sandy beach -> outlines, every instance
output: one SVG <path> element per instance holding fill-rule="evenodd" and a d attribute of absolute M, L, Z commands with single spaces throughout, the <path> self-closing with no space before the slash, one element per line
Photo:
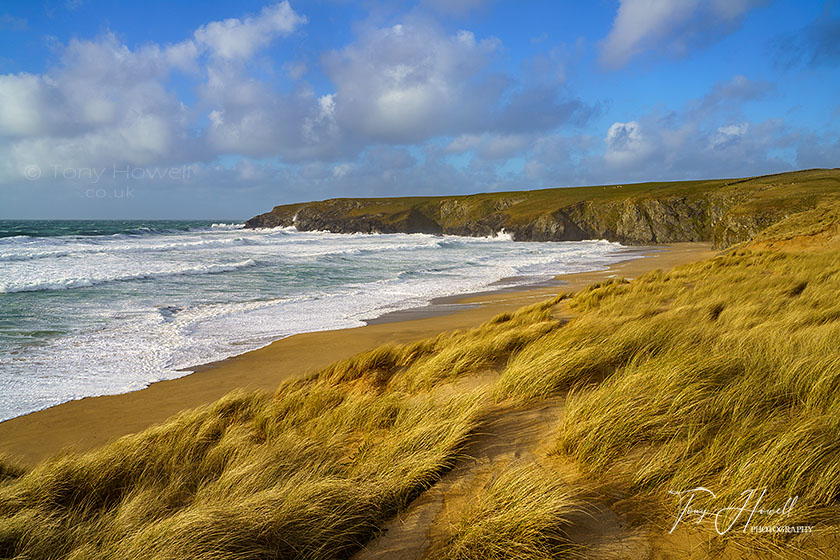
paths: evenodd
<path fill-rule="evenodd" d="M 66 403 L 0 423 L 0 452 L 24 463 L 32 464 L 64 449 L 87 450 L 160 422 L 180 411 L 211 402 L 237 388 L 273 391 L 282 380 L 304 376 L 335 361 L 387 342 L 405 342 L 433 335 L 446 330 L 472 327 L 497 314 L 614 276 L 632 278 L 651 270 L 668 269 L 679 264 L 700 260 L 716 254 L 709 243 L 682 243 L 652 248 L 644 252 L 645 257 L 622 262 L 606 270 L 559 276 L 557 284 L 524 290 L 508 290 L 464 296 L 424 308 L 399 312 L 374 320 L 364 327 L 301 334 L 278 340 L 266 347 L 218 362 L 197 367 L 194 373 L 178 379 L 154 383 L 144 390 L 118 395 L 87 398 Z"/>

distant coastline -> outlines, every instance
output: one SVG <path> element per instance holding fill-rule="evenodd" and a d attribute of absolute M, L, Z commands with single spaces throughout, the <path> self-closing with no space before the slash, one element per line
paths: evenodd
<path fill-rule="evenodd" d="M 813 209 L 825 193 L 823 185 L 840 177 L 839 169 L 813 169 L 750 178 L 646 183 L 502 192 L 457 196 L 384 198 L 342 198 L 277 206 L 271 211 L 254 217 L 244 223 L 247 228 L 293 226 L 302 231 L 318 230 L 342 233 L 440 233 L 469 236 L 491 236 L 503 231 L 518 241 L 574 241 L 588 239 L 604 239 L 630 245 L 687 242 L 711 242 L 718 249 L 751 239 L 760 231 L 793 213 Z"/>

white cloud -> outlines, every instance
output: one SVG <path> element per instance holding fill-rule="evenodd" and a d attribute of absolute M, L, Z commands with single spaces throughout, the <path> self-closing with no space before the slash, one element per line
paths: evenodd
<path fill-rule="evenodd" d="M 462 31 L 450 36 L 423 22 L 408 22 L 386 28 L 365 30 L 358 41 L 327 55 L 324 61 L 327 72 L 335 86 L 336 119 L 343 128 L 380 141 L 411 142 L 437 135 L 461 126 L 475 117 L 477 109 L 487 106 L 486 96 L 496 93 L 485 91 L 480 84 L 471 84 L 468 79 L 483 71 L 490 63 L 490 56 L 497 48 L 498 42 L 491 39 L 477 41 L 471 32 Z"/>
<path fill-rule="evenodd" d="M 417 142 L 440 136 L 458 136 L 468 134 L 525 134 L 552 129 L 564 123 L 581 124 L 591 116 L 593 108 L 578 99 L 568 98 L 556 75 L 550 80 L 514 79 L 496 71 L 494 63 L 501 49 L 501 43 L 495 38 L 478 39 L 472 32 L 462 30 L 449 35 L 427 20 L 411 16 L 404 23 L 384 28 L 370 28 L 363 30 L 358 39 L 341 50 L 329 53 L 324 60 L 324 66 L 335 87 L 335 120 L 347 138 L 362 144 L 372 142 L 405 143 Z"/>
<path fill-rule="evenodd" d="M 72 40 L 62 51 L 61 64 L 46 74 L 0 75 L 0 136 L 6 136 L 5 152 L 11 163 L 6 169 L 18 170 L 0 178 L 0 182 L 19 177 L 20 170 L 29 165 L 72 167 L 128 162 L 145 163 L 177 155 L 178 139 L 186 135 L 187 111 L 175 95 L 167 91 L 163 84 L 172 69 L 168 49 L 149 44 L 132 50 L 119 42 L 113 34 L 108 33 L 93 41 Z"/>
<path fill-rule="evenodd" d="M 246 60 L 279 36 L 289 34 L 306 20 L 294 12 L 286 1 L 266 7 L 258 16 L 209 23 L 196 31 L 193 37 L 172 45 L 145 44 L 131 49 L 109 31 L 93 40 L 72 40 L 64 46 L 59 45 L 60 61 L 47 74 L 28 73 L 0 75 L 0 150 L 9 159 L 0 175 L 0 182 L 17 179 L 28 165 L 72 167 L 185 160 L 211 159 L 219 153 L 235 152 L 240 141 L 246 154 L 254 144 L 263 143 L 256 152 L 276 141 L 276 133 L 266 133 L 268 127 L 277 125 L 277 99 L 267 87 L 250 77 L 245 70 Z M 204 136 L 195 136 L 197 114 L 183 103 L 167 84 L 174 70 L 185 72 L 194 78 L 207 80 L 200 87 L 201 105 L 211 107 L 206 113 L 210 123 Z M 286 114 L 299 113 L 298 124 L 306 114 L 305 105 L 317 112 L 317 105 L 312 96 L 303 95 L 295 108 L 290 106 Z"/>
<path fill-rule="evenodd" d="M 611 31 L 602 43 L 601 61 L 608 67 L 620 67 L 639 54 L 655 48 L 664 49 L 678 55 L 684 55 L 692 45 L 705 43 L 719 35 L 732 30 L 738 23 L 743 14 L 763 0 L 621 0 Z"/>
<path fill-rule="evenodd" d="M 782 119 L 750 120 L 744 114 L 744 105 L 763 96 L 772 86 L 740 75 L 713 85 L 707 93 L 673 110 L 657 110 L 612 123 L 600 138 L 557 132 L 536 139 L 524 165 L 524 176 L 538 186 L 611 183 L 618 182 L 748 176 L 782 171 L 794 168 L 833 165 L 840 146 L 837 137 L 830 134 L 821 136 L 791 129 Z"/>
<path fill-rule="evenodd" d="M 596 161 L 589 163 L 592 168 L 601 170 L 600 178 L 609 181 L 650 180 L 674 178 L 703 178 L 744 176 L 786 170 L 792 167 L 791 162 L 782 159 L 776 154 L 790 143 L 790 133 L 781 120 L 768 120 L 757 123 L 746 121 L 717 124 L 720 118 L 707 115 L 700 119 L 690 110 L 664 115 L 648 114 L 635 121 L 613 124 L 608 131 L 602 165 Z"/>
<path fill-rule="evenodd" d="M 347 175 L 353 171 L 354 167 L 351 163 L 342 163 L 341 164 L 337 164 L 332 167 L 332 175 L 335 177 L 343 177 Z"/>
<path fill-rule="evenodd" d="M 306 18 L 295 13 L 287 1 L 264 7 L 258 16 L 241 19 L 235 18 L 212 22 L 196 30 L 194 36 L 197 43 L 223 59 L 250 59 L 256 51 L 266 46 L 278 37 L 292 33 L 298 26 L 306 22 Z"/>
<path fill-rule="evenodd" d="M 748 132 L 750 123 L 744 122 L 733 124 L 725 125 L 718 128 L 716 134 L 712 137 L 710 147 L 713 149 L 717 149 L 724 148 L 736 142 Z"/>
<path fill-rule="evenodd" d="M 128 163 L 138 165 L 195 162 L 211 163 L 223 154 L 293 163 L 319 160 L 325 163 L 365 159 L 365 166 L 391 172 L 391 179 L 417 163 L 409 152 L 373 152 L 371 145 L 395 150 L 394 144 L 422 143 L 442 137 L 477 138 L 475 157 L 487 162 L 507 159 L 528 148 L 537 131 L 551 130 L 564 123 L 582 123 L 592 110 L 582 101 L 563 97 L 562 79 L 542 80 L 506 76 L 495 68 L 501 42 L 463 30 L 449 33 L 412 11 L 401 24 L 384 27 L 360 27 L 356 40 L 324 56 L 321 65 L 335 89 L 318 93 L 302 78 L 306 70 L 305 58 L 276 62 L 278 73 L 264 61 L 256 73 L 254 59 L 270 42 L 295 31 L 307 20 L 284 2 L 269 6 L 256 15 L 206 23 L 182 41 L 166 45 L 147 43 L 131 48 L 110 32 L 91 40 L 74 40 L 55 47 L 60 59 L 45 74 L 0 74 L 0 184 L 21 180 L 28 165 L 97 167 Z M 181 72 L 196 99 L 188 105 L 182 101 L 184 82 L 171 77 Z M 291 86 L 283 90 L 262 75 L 291 77 Z M 348 171 L 341 177 L 359 176 Z"/>
<path fill-rule="evenodd" d="M 653 151 L 653 147 L 643 134 L 639 123 L 635 121 L 615 122 L 609 127 L 606 137 L 606 148 L 604 156 L 605 161 L 610 165 L 623 166 L 637 164 L 651 155 Z"/>
<path fill-rule="evenodd" d="M 36 76 L 30 74 L 0 75 L 0 134 L 7 136 L 25 136 L 39 133 L 48 126 L 46 115 L 40 111 L 41 107 L 46 105 L 43 99 L 45 84 Z"/>

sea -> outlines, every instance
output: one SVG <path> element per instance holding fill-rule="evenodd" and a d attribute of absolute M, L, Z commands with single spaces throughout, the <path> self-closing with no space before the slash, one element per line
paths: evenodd
<path fill-rule="evenodd" d="M 559 274 L 603 269 L 609 264 L 637 256 L 619 244 L 600 240 L 577 242 L 514 242 L 508 234 L 479 238 L 417 234 L 335 234 L 324 232 L 300 232 L 293 228 L 245 229 L 242 224 L 205 221 L 0 221 L 0 421 L 79 398 L 136 391 L 154 382 L 187 375 L 192 367 L 252 350 L 297 333 L 356 327 L 390 312 L 423 307 L 444 296 L 544 282 Z"/>

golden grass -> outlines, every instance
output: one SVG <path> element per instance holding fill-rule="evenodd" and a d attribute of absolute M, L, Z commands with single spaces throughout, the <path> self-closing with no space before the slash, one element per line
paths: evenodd
<path fill-rule="evenodd" d="M 0 558 L 232 558 L 339 557 L 367 542 L 380 524 L 446 471 L 476 421 L 480 400 L 477 394 L 443 398 L 433 392 L 415 395 L 370 395 L 348 387 L 313 384 L 284 387 L 274 399 L 260 394 L 233 394 L 211 406 L 181 415 L 164 424 L 87 454 L 58 457 L 0 486 Z"/>
<path fill-rule="evenodd" d="M 535 399 L 573 388 L 558 436 L 558 450 L 572 455 L 590 472 L 599 476 L 624 478 L 636 492 L 667 496 L 667 491 L 706 486 L 733 504 L 744 489 L 768 488 L 765 504 L 784 503 L 787 497 L 800 496 L 792 521 L 836 524 L 840 486 L 840 269 L 840 244 L 818 251 L 767 251 L 744 246 L 710 260 L 677 268 L 668 273 L 652 272 L 631 282 L 612 281 L 588 288 L 572 299 L 571 306 L 579 314 L 569 325 L 528 346 L 513 359 L 497 385 L 497 398 Z M 813 220 L 803 224 L 790 220 L 794 235 L 780 227 L 761 242 L 815 234 L 837 225 L 833 220 Z"/>
<path fill-rule="evenodd" d="M 562 322 L 552 317 L 552 307 L 569 296 L 561 295 L 546 301 L 524 307 L 514 313 L 502 313 L 476 329 L 448 332 L 429 339 L 402 345 L 384 345 L 350 358 L 332 364 L 319 373 L 319 378 L 330 383 L 344 383 L 363 379 L 373 385 L 390 389 L 415 390 L 466 375 L 479 373 L 497 367 L 504 367 L 508 357 L 529 344 L 561 326 Z"/>
<path fill-rule="evenodd" d="M 566 534 L 570 517 L 584 508 L 570 492 L 569 488 L 559 480 L 555 473 L 531 463 L 512 467 L 490 482 L 478 499 L 463 514 L 453 534 L 443 549 L 433 556 L 438 560 L 536 560 L 556 558 L 575 548 Z"/>

